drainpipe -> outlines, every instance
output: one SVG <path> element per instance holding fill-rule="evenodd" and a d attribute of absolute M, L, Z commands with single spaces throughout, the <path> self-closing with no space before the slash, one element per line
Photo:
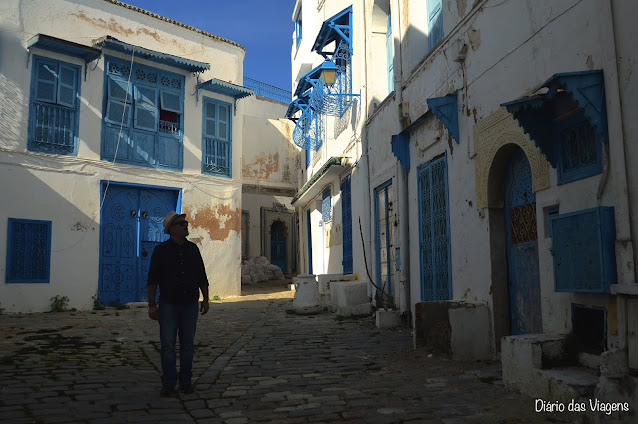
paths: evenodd
<path fill-rule="evenodd" d="M 409 271 L 410 265 L 410 253 L 409 225 L 408 172 L 397 159 L 396 166 L 399 218 L 399 250 L 400 258 L 399 285 L 400 289 L 399 302 L 399 307 L 402 314 L 411 312 L 410 285 Z M 404 123 L 400 111 L 403 100 L 402 89 L 403 76 L 402 67 L 403 62 L 402 51 L 402 34 L 401 17 L 402 13 L 399 0 L 392 0 L 392 15 L 397 23 L 397 31 L 392 31 L 399 36 L 394 39 L 395 50 L 394 63 L 394 84 L 395 96 L 397 107 L 397 117 L 402 129 L 410 123 Z"/>
<path fill-rule="evenodd" d="M 618 349 L 627 349 L 628 336 L 627 331 L 627 289 L 634 285 L 636 281 L 631 223 L 631 214 L 627 176 L 627 159 L 625 151 L 625 144 L 629 139 L 623 127 L 623 119 L 619 85 L 619 73 L 616 46 L 616 27 L 614 17 L 613 0 L 604 2 L 604 12 L 609 15 L 610 25 L 606 26 L 611 31 L 607 35 L 612 47 L 608 52 L 609 57 L 606 63 L 613 60 L 615 66 L 606 69 L 604 74 L 607 97 L 607 114 L 610 144 L 611 148 L 611 140 L 621 140 L 614 145 L 619 148 L 610 150 L 610 167 L 614 175 L 614 183 L 616 187 L 616 194 L 614 200 L 616 223 L 616 256 L 618 272 L 617 299 Z"/>

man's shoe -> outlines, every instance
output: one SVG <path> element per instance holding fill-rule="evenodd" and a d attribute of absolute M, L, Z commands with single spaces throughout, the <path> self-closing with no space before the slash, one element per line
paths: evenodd
<path fill-rule="evenodd" d="M 160 391 L 160 396 L 163 397 L 171 397 L 175 395 L 176 393 L 173 387 L 167 386 L 162 386 L 162 388 Z"/>
<path fill-rule="evenodd" d="M 182 384 L 184 385 L 180 385 L 179 389 L 182 393 L 187 394 L 191 394 L 194 392 L 194 388 L 192 384 Z"/>

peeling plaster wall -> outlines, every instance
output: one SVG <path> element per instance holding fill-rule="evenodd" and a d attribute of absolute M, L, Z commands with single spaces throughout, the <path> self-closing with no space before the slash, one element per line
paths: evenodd
<path fill-rule="evenodd" d="M 199 77 L 203 80 L 214 78 L 241 84 L 243 80 L 243 48 L 103 0 L 54 1 L 32 0 L 26 1 L 10 0 L 0 3 L 0 91 L 4 94 L 0 106 L 0 196 L 8 200 L 0 210 L 0 276 L 6 273 L 6 225 L 8 217 L 52 220 L 51 282 L 47 284 L 0 284 L 0 306 L 10 312 L 42 311 L 49 308 L 51 296 L 69 296 L 69 307 L 87 309 L 93 306 L 92 296 L 97 293 L 99 268 L 100 184 L 102 180 L 181 189 L 182 210 L 188 213 L 191 224 L 191 238 L 201 250 L 211 285 L 210 296 L 240 295 L 240 266 L 241 168 L 244 107 L 241 100 L 233 117 L 233 178 L 214 177 L 201 174 L 202 95 L 232 103 L 234 99 L 213 93 L 200 93 L 199 103 L 194 96 L 196 80 L 192 73 L 136 58 L 137 62 L 183 75 L 185 79 L 183 172 L 173 172 L 138 166 L 115 164 L 100 160 L 103 94 L 104 90 L 104 59 L 88 64 L 87 73 L 81 72 L 78 156 L 49 155 L 27 151 L 27 137 L 32 61 L 27 65 L 26 42 L 36 34 L 41 33 L 85 45 L 91 45 L 93 40 L 108 35 L 130 44 L 212 64 L 211 69 Z M 34 48 L 31 53 L 83 66 L 83 60 Z M 108 54 L 130 60 L 128 55 L 104 51 Z"/>
<path fill-rule="evenodd" d="M 404 38 L 404 74 L 403 100 L 408 102 L 411 122 L 427 113 L 425 119 L 411 134 L 410 149 L 411 167 L 408 180 L 409 200 L 409 228 L 414 229 L 419 227 L 417 170 L 418 166 L 447 151 L 450 212 L 452 289 L 453 299 L 483 302 L 492 310 L 489 227 L 485 210 L 477 210 L 473 138 L 472 131 L 474 125 L 498 110 L 501 103 L 520 97 L 555 73 L 599 69 L 610 75 L 615 63 L 609 56 L 608 20 L 595 0 L 554 2 L 512 2 L 484 1 L 480 5 L 460 0 L 443 2 L 444 39 L 430 52 L 422 48 L 424 41 L 418 5 L 401 3 L 402 7 L 409 7 L 410 22 L 402 23 Z M 549 251 L 552 240 L 544 236 L 543 207 L 560 202 L 560 214 L 602 205 L 614 205 L 614 198 L 619 189 L 617 176 L 608 175 L 600 202 L 595 198 L 602 176 L 598 175 L 557 187 L 556 169 L 549 167 L 550 188 L 536 192 L 539 241 L 539 255 L 544 331 L 566 333 L 572 328 L 569 307 L 572 302 L 608 307 L 609 313 L 616 313 L 612 296 L 555 293 L 553 280 L 553 260 Z M 394 172 L 392 164 L 396 161 L 390 149 L 390 136 L 401 131 L 398 119 L 398 100 L 386 99 L 377 112 L 371 112 L 367 132 L 371 153 L 371 189 Z M 453 141 L 447 131 L 428 109 L 426 99 L 443 95 L 458 92 L 460 143 Z M 410 242 L 410 273 L 412 304 L 420 300 L 419 236 L 412 230 Z M 632 36 L 624 31 L 624 44 L 620 43 L 621 81 L 631 93 L 634 85 L 631 70 L 636 54 L 634 49 L 630 51 Z M 461 63 L 454 61 L 460 51 L 456 39 L 468 46 L 465 68 L 466 94 Z M 625 118 L 628 136 L 635 138 L 636 128 L 631 118 Z M 625 3 L 617 8 L 625 18 L 636 8 Z M 624 96 L 627 114 L 636 96 Z M 609 326 L 611 345 L 615 343 L 615 328 Z M 620 19 L 626 30 L 631 18 Z M 637 152 L 628 151 L 634 158 Z"/>

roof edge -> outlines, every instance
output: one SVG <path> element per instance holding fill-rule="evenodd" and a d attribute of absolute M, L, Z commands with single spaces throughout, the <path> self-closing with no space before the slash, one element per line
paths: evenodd
<path fill-rule="evenodd" d="M 246 51 L 245 47 L 233 41 L 183 23 L 178 21 L 132 5 L 116 0 L 103 0 L 106 2 L 129 9 L 149 16 L 161 20 L 181 27 L 219 41 L 227 43 L 239 48 L 245 53 Z"/>

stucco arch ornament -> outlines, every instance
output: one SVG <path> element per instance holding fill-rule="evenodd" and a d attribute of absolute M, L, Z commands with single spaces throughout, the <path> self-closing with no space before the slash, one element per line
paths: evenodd
<path fill-rule="evenodd" d="M 477 208 L 482 209 L 488 207 L 488 182 L 489 172 L 496 155 L 500 148 L 507 144 L 516 144 L 524 151 L 529 161 L 532 173 L 532 188 L 533 192 L 549 188 L 549 164 L 546 159 L 524 131 L 512 117 L 504 107 L 480 121 L 473 128 L 475 151 L 476 194 Z"/>

